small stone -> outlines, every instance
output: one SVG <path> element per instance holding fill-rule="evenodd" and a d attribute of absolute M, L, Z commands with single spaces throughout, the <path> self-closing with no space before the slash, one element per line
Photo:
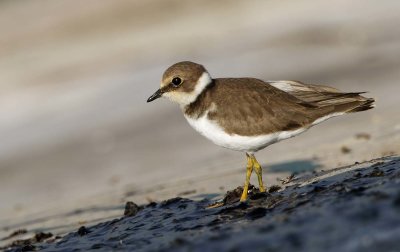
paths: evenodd
<path fill-rule="evenodd" d="M 133 202 L 132 201 L 128 201 L 125 206 L 124 215 L 124 216 L 128 216 L 129 217 L 134 216 L 140 211 L 140 207 Z"/>
<path fill-rule="evenodd" d="M 37 242 L 42 242 L 44 240 L 49 238 L 53 236 L 53 234 L 49 232 L 50 233 L 46 233 L 41 232 L 37 233 L 36 233 L 34 237 L 34 238 L 36 241 Z"/>
<path fill-rule="evenodd" d="M 77 233 L 81 236 L 83 236 L 91 232 L 84 226 L 82 226 L 78 229 Z"/>
<path fill-rule="evenodd" d="M 351 149 L 350 148 L 346 146 L 342 146 L 341 148 L 341 152 L 344 154 L 347 154 L 351 152 Z"/>
<path fill-rule="evenodd" d="M 361 139 L 368 140 L 371 138 L 371 135 L 367 133 L 359 133 L 355 135 L 356 140 L 357 139 Z"/>
<path fill-rule="evenodd" d="M 277 185 L 272 185 L 268 190 L 269 193 L 272 193 L 280 190 L 281 188 L 281 186 Z"/>

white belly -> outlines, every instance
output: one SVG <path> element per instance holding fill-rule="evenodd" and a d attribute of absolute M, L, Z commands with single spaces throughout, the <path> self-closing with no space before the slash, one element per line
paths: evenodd
<path fill-rule="evenodd" d="M 303 128 L 291 131 L 283 131 L 264 135 L 254 136 L 244 136 L 233 134 L 228 134 L 214 121 L 207 119 L 207 112 L 205 115 L 198 119 L 193 119 L 189 117 L 185 116 L 190 125 L 201 134 L 216 144 L 223 147 L 234 150 L 248 152 L 253 153 L 270 145 L 277 142 L 297 135 L 305 131 L 307 128 Z"/>

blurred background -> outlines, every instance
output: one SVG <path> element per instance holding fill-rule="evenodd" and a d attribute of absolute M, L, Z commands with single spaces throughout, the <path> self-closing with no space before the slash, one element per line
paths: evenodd
<path fill-rule="evenodd" d="M 174 62 L 188 60 L 203 64 L 214 77 L 254 77 L 266 80 L 300 80 L 304 82 L 326 84 L 347 91 L 368 91 L 367 96 L 377 98 L 377 109 L 332 119 L 300 136 L 272 146 L 258 153 L 257 157 L 264 165 L 266 185 L 278 184 L 277 178 L 283 178 L 294 172 L 330 169 L 387 155 L 398 154 L 400 149 L 400 32 L 400 2 L 367 0 L 309 1 L 175 1 L 153 0 L 21 1 L 0 1 L 0 232 L 6 233 L 15 228 L 46 228 L 55 232 L 62 232 L 86 223 L 119 216 L 126 200 L 142 203 L 161 200 L 178 195 L 195 198 L 213 197 L 244 183 L 245 155 L 216 146 L 196 133 L 186 122 L 178 106 L 162 99 L 147 105 L 146 99 L 158 88 L 163 71 Z"/>

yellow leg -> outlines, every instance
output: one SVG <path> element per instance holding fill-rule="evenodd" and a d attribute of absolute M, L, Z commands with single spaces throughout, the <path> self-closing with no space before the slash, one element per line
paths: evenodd
<path fill-rule="evenodd" d="M 250 181 L 250 179 L 253 169 L 253 161 L 251 157 L 246 152 L 247 159 L 246 176 L 246 178 L 243 190 L 240 201 L 243 202 L 247 200 L 248 189 Z"/>
<path fill-rule="evenodd" d="M 260 192 L 264 192 L 266 191 L 263 184 L 262 177 L 262 169 L 260 165 L 256 159 L 254 155 L 251 155 L 252 162 L 254 166 L 255 173 L 257 174 L 259 185 L 259 190 Z"/>

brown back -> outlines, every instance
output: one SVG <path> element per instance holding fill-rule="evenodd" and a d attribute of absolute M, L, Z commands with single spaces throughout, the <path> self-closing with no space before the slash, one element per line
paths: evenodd
<path fill-rule="evenodd" d="M 292 130 L 310 125 L 314 120 L 330 112 L 332 108 L 321 108 L 313 104 L 301 100 L 260 80 L 251 78 L 227 78 L 225 79 L 214 79 L 214 83 L 205 90 L 198 98 L 195 102 L 186 107 L 185 113 L 194 118 L 203 116 L 206 111 L 212 108 L 212 103 L 216 104 L 216 110 L 211 110 L 208 114 L 208 118 L 217 122 L 227 133 L 248 136 L 264 134 L 268 134 L 277 131 L 281 131 Z"/>

